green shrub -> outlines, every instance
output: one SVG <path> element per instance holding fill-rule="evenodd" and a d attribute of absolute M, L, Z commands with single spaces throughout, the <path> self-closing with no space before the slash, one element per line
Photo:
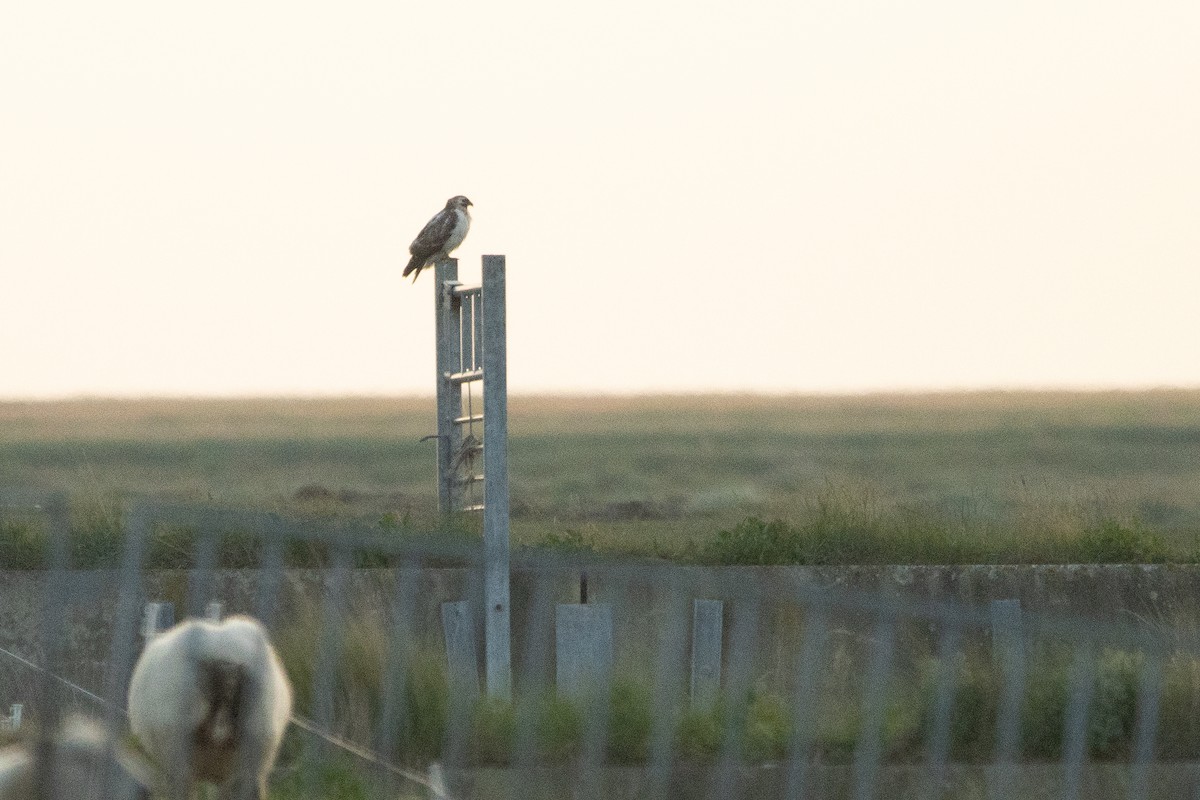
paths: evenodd
<path fill-rule="evenodd" d="M 608 733 L 608 754 L 610 759 L 619 763 L 633 763 L 642 761 L 646 758 L 650 734 L 653 724 L 653 701 L 650 689 L 629 679 L 616 679 L 611 692 L 611 703 Z"/>
<path fill-rule="evenodd" d="M 172 569 L 188 569 L 195 566 L 196 548 L 196 533 L 190 529 L 172 526 L 156 526 L 145 546 L 145 564 L 147 568 Z"/>
<path fill-rule="evenodd" d="M 765 521 L 756 517 L 749 517 L 730 529 L 720 531 L 702 552 L 702 560 L 712 563 L 740 565 L 777 565 L 788 564 L 811 565 L 903 563 L 945 563 L 959 561 L 970 554 L 964 544 L 945 530 L 917 519 L 891 525 L 880 523 L 868 524 L 836 514 L 822 513 L 797 525 L 781 520 Z"/>
<path fill-rule="evenodd" d="M 736 565 L 783 565 L 1013 563 L 1160 563 L 1170 560 L 1173 552 L 1161 536 L 1136 524 L 1126 525 L 1110 519 L 1076 534 L 1062 534 L 1048 529 L 1040 539 L 999 534 L 992 536 L 968 535 L 935 516 L 902 509 L 890 516 L 871 516 L 822 502 L 810 508 L 809 513 L 799 522 L 748 517 L 730 528 L 721 530 L 699 551 L 698 560 L 708 563 Z"/>
<path fill-rule="evenodd" d="M 1021 751 L 1030 758 L 1060 758 L 1062 753 L 1062 743 L 1069 689 L 1069 664 L 1062 655 L 1043 656 L 1026 664 L 1025 691 L 1021 713 Z"/>
<path fill-rule="evenodd" d="M 1200 659 L 1188 654 L 1180 654 L 1172 658 L 1166 663 L 1163 673 L 1163 684 L 1156 755 L 1161 759 L 1200 759 Z"/>
<path fill-rule="evenodd" d="M 822 759 L 831 763 L 846 763 L 851 761 L 861 734 L 862 719 L 859 706 L 855 704 L 836 709 L 836 713 L 824 713 L 820 721 L 815 746 L 821 755 Z"/>
<path fill-rule="evenodd" d="M 543 757 L 551 761 L 565 760 L 577 752 L 583 728 L 583 719 L 580 710 L 568 698 L 552 694 L 544 699 L 538 718 L 538 738 Z"/>
<path fill-rule="evenodd" d="M 405 695 L 407 725 L 401 733 L 399 748 L 402 759 L 419 763 L 431 761 L 440 754 L 445 740 L 449 705 L 449 689 L 447 680 L 444 655 L 430 648 L 418 651 L 409 664 Z"/>
<path fill-rule="evenodd" d="M 572 529 L 542 533 L 534 542 L 538 548 L 589 553 L 600 549 L 677 561 L 735 565 L 940 564 L 969 563 L 1160 563 L 1172 560 L 1195 561 L 1197 549 L 1177 541 L 1171 542 L 1137 522 L 1126 523 L 1110 518 L 1079 528 L 1079 519 L 1052 515 L 1031 522 L 1037 535 L 954 516 L 936 504 L 898 505 L 879 511 L 871 498 L 830 488 L 806 502 L 797 520 L 748 517 L 710 537 L 664 539 L 649 530 L 651 537 L 600 546 L 595 535 Z M 82 500 L 73 512 L 69 555 L 75 568 L 111 568 L 120 565 L 124 543 L 120 506 L 116 499 Z M 185 527 L 156 524 L 146 545 L 143 567 L 153 569 L 187 569 L 196 566 L 197 532 Z M 0 523 L 0 567 L 35 570 L 45 564 L 40 539 L 44 521 L 19 519 Z M 230 569 L 261 565 L 264 541 L 254 531 L 223 534 L 217 543 L 216 565 Z M 285 546 L 284 564 L 293 568 L 321 568 L 331 565 L 331 549 L 323 543 L 289 540 Z M 436 526 L 447 537 L 477 541 L 478 520 L 461 515 L 439 517 Z M 362 568 L 395 566 L 396 557 L 368 550 L 354 552 L 354 566 Z M 401 537 L 408 519 L 386 514 L 371 518 L 376 528 Z"/>
<path fill-rule="evenodd" d="M 797 531 L 781 520 L 767 522 L 755 517 L 749 517 L 736 525 L 733 529 L 720 531 L 705 552 L 707 559 L 715 563 L 741 565 L 761 565 L 803 563 L 800 537 Z"/>
<path fill-rule="evenodd" d="M 1095 758 L 1114 759 L 1127 754 L 1133 733 L 1136 716 L 1137 694 L 1144 658 L 1143 654 L 1114 650 L 1105 650 L 1098 659 L 1093 703 L 1090 710 L 1088 725 L 1088 739 L 1090 752 Z"/>
<path fill-rule="evenodd" d="M 534 545 L 541 548 L 572 552 L 594 552 L 596 548 L 594 537 L 587 536 L 576 530 L 569 529 L 561 533 L 548 532 Z"/>
<path fill-rule="evenodd" d="M 339 759 L 318 764 L 301 763 L 282 777 L 273 782 L 269 795 L 272 800 L 306 800 L 312 797 L 318 797 L 324 800 L 368 800 L 371 796 L 363 779 L 360 765 Z"/>
<path fill-rule="evenodd" d="M 478 764 L 503 764 L 509 761 L 515 739 L 516 727 L 516 718 L 514 706 L 510 701 L 486 696 L 481 698 L 475 707 L 472 721 L 471 744 L 472 756 Z"/>
<path fill-rule="evenodd" d="M 1127 757 L 1136 717 L 1138 685 L 1144 658 L 1141 654 L 1105 649 L 1096 660 L 1092 698 L 1085 732 L 1090 756 L 1101 760 Z M 978 650 L 956 656 L 954 667 L 956 678 L 951 731 L 951 757 L 964 761 L 987 761 L 993 754 L 1000 697 L 1004 687 L 1004 674 L 985 651 Z M 1071 651 L 1064 649 L 1039 651 L 1028 663 L 1020 719 L 1020 745 L 1023 756 L 1038 759 L 1060 758 L 1073 664 Z M 1187 741 L 1186 731 L 1168 730 L 1174 724 L 1194 729 L 1191 742 L 1200 742 L 1200 725 L 1191 721 L 1189 714 L 1172 711 L 1164 691 L 1163 726 L 1158 740 Z M 922 671 L 926 697 L 921 718 L 923 740 L 932 735 L 933 679 L 938 662 L 930 660 Z M 1181 669 L 1168 670 L 1168 684 L 1182 688 Z M 1200 699 L 1200 695 L 1191 699 L 1192 708 Z"/>
<path fill-rule="evenodd" d="M 677 729 L 676 741 L 677 751 L 681 758 L 691 760 L 703 760 L 712 758 L 719 751 L 723 738 L 722 716 L 716 711 L 689 710 L 683 713 Z"/>
<path fill-rule="evenodd" d="M 782 759 L 786 750 L 790 733 L 790 718 L 786 702 L 779 696 L 769 693 L 756 693 L 748 707 L 744 743 L 744 753 L 747 760 L 757 763 Z"/>
<path fill-rule="evenodd" d="M 987 660 L 963 654 L 957 658 L 958 677 L 951 720 L 951 752 L 954 757 L 963 760 L 981 760 L 988 757 L 994 747 L 999 695 L 1001 684 L 1000 677 Z"/>
<path fill-rule="evenodd" d="M 1099 526 L 1085 530 L 1077 542 L 1080 560 L 1085 563 L 1158 563 L 1168 560 L 1169 550 L 1162 537 L 1135 524 L 1126 526 L 1114 520 L 1103 520 Z"/>
<path fill-rule="evenodd" d="M 13 521 L 0 523 L 0 569 L 12 569 L 21 570 L 42 568 L 46 558 L 47 538 L 44 530 L 34 523 Z"/>
<path fill-rule="evenodd" d="M 98 502 L 75 504 L 70 535 L 70 553 L 72 567 L 80 569 L 112 568 L 119 566 L 124 543 L 120 507 L 114 502 L 105 503 Z"/>

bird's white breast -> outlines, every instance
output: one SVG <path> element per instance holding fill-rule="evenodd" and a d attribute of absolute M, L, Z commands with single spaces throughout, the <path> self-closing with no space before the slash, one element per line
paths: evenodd
<path fill-rule="evenodd" d="M 471 220 L 469 214 L 466 209 L 456 207 L 455 211 L 456 219 L 456 223 L 447 240 L 444 250 L 448 253 L 456 248 L 461 244 L 468 232 Z"/>

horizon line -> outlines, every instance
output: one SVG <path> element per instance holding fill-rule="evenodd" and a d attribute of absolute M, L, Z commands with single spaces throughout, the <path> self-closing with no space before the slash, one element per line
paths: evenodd
<path fill-rule="evenodd" d="M 1004 394 L 1048 395 L 1053 394 L 1143 394 L 1176 392 L 1185 393 L 1200 392 L 1200 384 L 1179 384 L 1158 383 L 1139 385 L 1008 385 L 917 387 L 886 387 L 854 389 L 769 390 L 765 389 L 619 390 L 571 390 L 555 389 L 509 392 L 509 398 L 619 399 L 687 397 L 835 398 L 859 398 L 897 396 L 911 397 L 928 396 Z M 82 392 L 69 394 L 23 395 L 0 396 L 0 404 L 107 402 L 203 402 L 393 400 L 435 399 L 434 392 L 334 392 L 162 393 L 97 393 Z"/>

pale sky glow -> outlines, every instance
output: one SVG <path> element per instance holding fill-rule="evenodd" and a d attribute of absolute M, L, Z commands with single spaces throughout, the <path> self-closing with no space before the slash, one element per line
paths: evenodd
<path fill-rule="evenodd" d="M 510 392 L 851 391 L 939 388 L 1200 386 L 1200 2 L 1065 2 L 676 2 L 615 0 L 589 5 L 544 1 L 425 3 L 212 2 L 200 5 L 115 0 L 104 3 L 11 3 L 0 13 L 0 398 L 116 394 L 332 394 L 432 392 L 432 274 L 401 282 L 409 241 L 452 194 L 473 199 L 473 229 L 458 253 L 464 275 L 477 277 L 481 253 L 508 255 Z"/>

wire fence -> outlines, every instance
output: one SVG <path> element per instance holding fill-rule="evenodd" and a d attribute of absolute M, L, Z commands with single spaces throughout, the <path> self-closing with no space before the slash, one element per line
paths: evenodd
<path fill-rule="evenodd" d="M 267 626 L 295 690 L 297 709 L 272 781 L 276 797 L 338 797 L 336 785 L 353 784 L 356 797 L 547 798 L 1105 798 L 1200 797 L 1200 661 L 1194 629 L 1185 618 L 1114 622 L 1023 611 L 1015 602 L 976 607 L 887 592 L 853 591 L 776 573 L 600 557 L 592 553 L 515 551 L 512 556 L 512 700 L 489 698 L 483 690 L 484 549 L 477 538 L 384 529 L 224 509 L 143 502 L 125 508 L 118 558 L 106 569 L 73 570 L 69 507 L 63 495 L 0 493 L 4 536 L 44 534 L 44 568 L 5 574 L 0 587 L 0 709 L 19 702 L 27 729 L 50 728 L 66 709 L 91 714 L 122 734 L 129 677 L 144 643 L 143 612 L 148 602 L 174 603 L 181 616 L 203 616 L 215 600 L 226 614 L 251 614 Z M 147 569 L 150 556 L 168 547 L 183 560 L 181 569 Z"/>

